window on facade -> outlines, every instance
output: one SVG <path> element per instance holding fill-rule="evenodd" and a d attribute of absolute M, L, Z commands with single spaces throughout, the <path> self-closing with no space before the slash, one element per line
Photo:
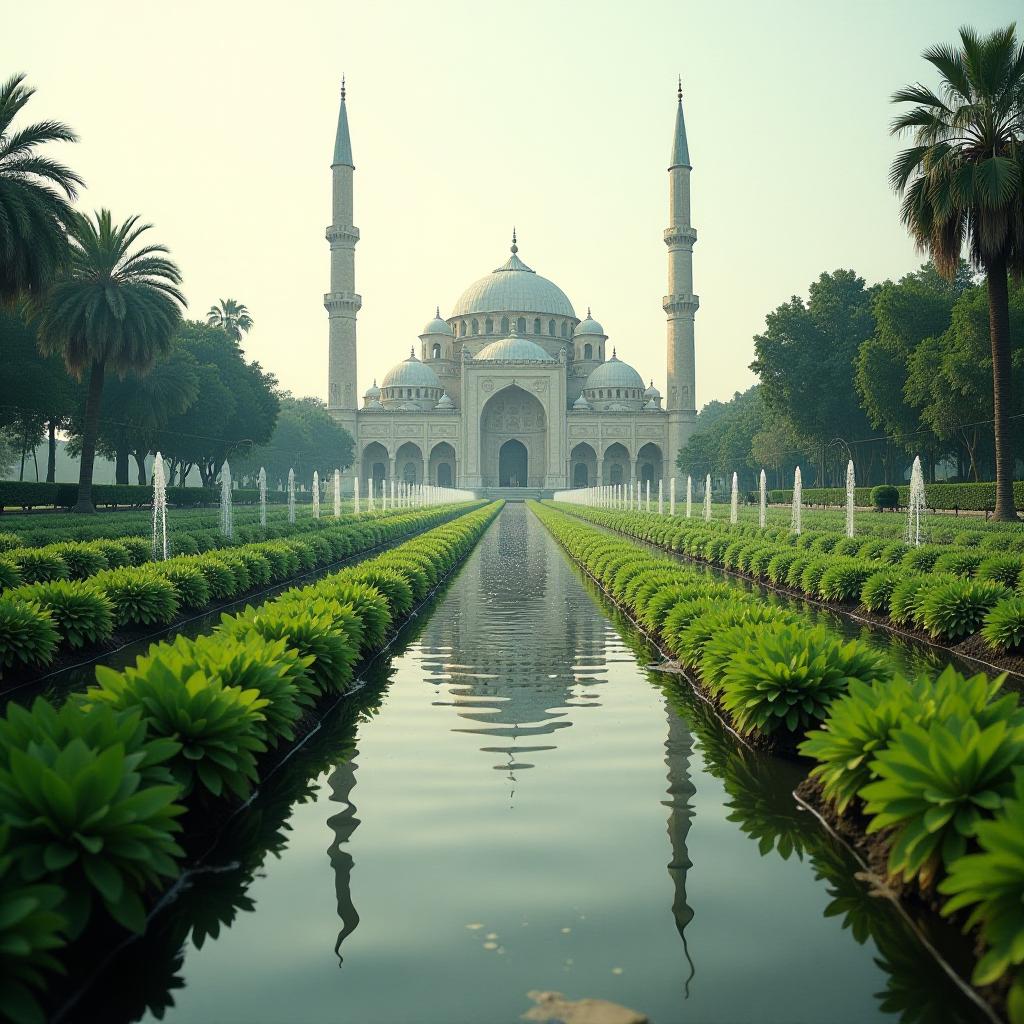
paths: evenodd
<path fill-rule="evenodd" d="M 548 326 L 549 336 L 554 337 L 556 333 L 555 320 L 551 319 Z"/>
<path fill-rule="evenodd" d="M 522 335 L 525 335 L 526 331 L 526 321 L 525 317 L 519 317 L 517 321 L 517 332 Z"/>
<path fill-rule="evenodd" d="M 471 323 L 471 332 L 475 337 L 479 332 L 479 325 L 477 320 L 473 319 Z"/>
<path fill-rule="evenodd" d="M 501 332 L 504 336 L 509 333 L 509 319 L 506 317 L 502 317 L 501 324 Z"/>
<path fill-rule="evenodd" d="M 441 347 L 439 343 L 435 343 L 432 348 L 432 359 L 441 359 Z"/>
<path fill-rule="evenodd" d="M 584 360 L 591 360 L 593 355 L 592 345 L 588 342 L 584 347 Z"/>
<path fill-rule="evenodd" d="M 535 318 L 534 322 L 533 329 L 534 334 L 541 334 L 541 322 L 539 318 Z"/>
<path fill-rule="evenodd" d="M 621 389 L 616 389 L 616 398 L 621 398 Z"/>
<path fill-rule="evenodd" d="M 488 317 L 485 322 L 485 332 L 489 335 L 493 333 L 494 329 L 494 323 L 492 318 Z"/>
<path fill-rule="evenodd" d="M 568 325 L 566 321 L 563 321 L 561 327 L 561 334 L 563 338 L 568 338 Z"/>

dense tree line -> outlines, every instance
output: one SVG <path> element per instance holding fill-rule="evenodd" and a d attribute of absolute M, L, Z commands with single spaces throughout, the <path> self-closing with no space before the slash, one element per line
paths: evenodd
<path fill-rule="evenodd" d="M 811 285 L 807 300 L 795 296 L 766 316 L 766 329 L 756 337 L 753 368 L 761 382 L 728 402 L 711 402 L 698 415 L 696 431 L 677 459 L 681 469 L 697 477 L 709 472 L 725 480 L 736 470 L 744 487 L 755 488 L 757 472 L 764 467 L 773 486 L 786 486 L 800 463 L 805 482 L 829 487 L 843 484 L 847 459 L 852 458 L 861 483 L 902 482 L 908 462 L 918 453 L 931 479 L 943 463 L 960 480 L 992 479 L 995 471 L 992 370 L 986 286 L 974 283 L 968 266 L 961 262 L 951 280 L 940 275 L 931 263 L 897 281 L 870 286 L 850 269 L 823 274 Z M 1009 421 L 1015 435 L 1024 409 L 1024 286 L 1011 282 L 1008 295 L 1014 400 Z"/>

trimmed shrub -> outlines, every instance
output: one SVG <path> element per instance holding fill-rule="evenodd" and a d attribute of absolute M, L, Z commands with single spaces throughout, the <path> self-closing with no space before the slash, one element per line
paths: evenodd
<path fill-rule="evenodd" d="M 974 575 L 984 559 L 983 553 L 975 551 L 955 551 L 948 551 L 937 558 L 932 567 L 933 572 L 951 573 L 958 576 L 969 577 Z"/>
<path fill-rule="evenodd" d="M 911 549 L 909 545 L 902 541 L 897 540 L 887 543 L 883 548 L 879 554 L 879 560 L 891 564 L 897 564 L 901 562 L 903 558 Z"/>
<path fill-rule="evenodd" d="M 317 585 L 317 590 L 326 598 L 351 607 L 362 624 L 362 638 L 361 651 L 368 652 L 378 650 L 385 644 L 392 622 L 392 615 L 389 609 L 387 598 L 378 590 L 369 584 L 353 582 L 347 579 L 330 578 Z"/>
<path fill-rule="evenodd" d="M 149 561 L 152 556 L 152 541 L 148 537 L 128 536 L 120 539 L 120 543 L 125 547 L 129 554 L 132 565 L 139 566 Z"/>
<path fill-rule="evenodd" d="M 799 587 L 805 595 L 813 596 L 817 594 L 818 586 L 822 576 L 832 563 L 831 559 L 823 557 L 813 557 L 804 567 L 800 577 Z"/>
<path fill-rule="evenodd" d="M 1002 598 L 1009 596 L 1010 592 L 1004 585 L 993 581 L 958 578 L 954 581 L 929 587 L 921 603 L 923 625 L 932 637 L 950 641 L 971 635 L 981 628 L 987 614 Z"/>
<path fill-rule="evenodd" d="M 48 611 L 64 642 L 72 649 L 100 644 L 110 639 L 114 626 L 114 608 L 107 595 L 91 582 L 78 580 L 58 580 L 50 582 L 27 585 L 13 592 L 13 597 L 34 603 Z"/>
<path fill-rule="evenodd" d="M 893 591 L 901 577 L 897 570 L 887 568 L 875 572 L 866 579 L 861 590 L 860 599 L 861 603 L 867 610 L 877 614 L 888 614 L 890 610 L 890 602 Z"/>
<path fill-rule="evenodd" d="M 131 553 L 126 545 L 120 541 L 107 539 L 98 539 L 90 542 L 90 546 L 99 551 L 106 560 L 110 569 L 125 567 L 132 565 Z"/>
<path fill-rule="evenodd" d="M 165 625 L 173 621 L 178 613 L 178 599 L 173 583 L 152 567 L 134 567 L 107 571 L 95 577 L 95 583 L 106 595 L 114 605 L 116 622 L 120 625 Z"/>
<path fill-rule="evenodd" d="M 901 575 L 890 595 L 889 615 L 892 621 L 899 625 L 914 625 L 917 611 L 919 592 L 927 588 L 930 582 L 929 578 L 923 574 Z"/>
<path fill-rule="evenodd" d="M 792 589 L 801 589 L 801 581 L 804 570 L 812 561 L 812 556 L 802 554 L 791 561 L 786 571 L 786 575 L 785 582 L 786 586 Z"/>
<path fill-rule="evenodd" d="M 899 492 L 896 486 L 889 485 L 879 485 L 872 488 L 870 494 L 870 501 L 872 505 L 876 510 L 881 511 L 887 509 L 896 509 L 899 505 Z"/>
<path fill-rule="evenodd" d="M 70 578 L 69 567 L 62 557 L 52 550 L 44 549 L 30 549 L 26 548 L 10 552 L 7 557 L 15 562 L 25 583 L 47 582 L 53 580 Z"/>
<path fill-rule="evenodd" d="M 931 572 L 938 558 L 945 552 L 941 546 L 935 545 L 923 545 L 919 547 L 911 548 L 904 556 L 901 563 L 909 572 Z"/>
<path fill-rule="evenodd" d="M 767 572 L 768 579 L 777 586 L 785 585 L 789 568 L 796 559 L 801 557 L 795 549 L 777 552 L 768 563 Z"/>
<path fill-rule="evenodd" d="M 109 563 L 105 555 L 92 543 L 85 543 L 66 542 L 52 545 L 51 549 L 63 559 L 68 568 L 70 579 L 82 580 L 109 568 Z"/>
<path fill-rule="evenodd" d="M 877 571 L 875 563 L 857 559 L 832 562 L 820 577 L 818 584 L 818 595 L 827 600 L 839 602 L 849 602 L 858 600 L 865 582 Z"/>
<path fill-rule="evenodd" d="M 979 565 L 975 574 L 977 579 L 992 580 L 1013 588 L 1017 586 L 1024 564 L 1024 559 L 1017 555 L 991 555 L 983 559 Z"/>
<path fill-rule="evenodd" d="M 393 618 L 403 618 L 413 608 L 413 593 L 410 583 L 404 575 L 391 569 L 381 567 L 376 564 L 367 563 L 344 572 L 343 578 L 348 581 L 367 584 L 384 594 Z"/>
<path fill-rule="evenodd" d="M 170 560 L 155 564 L 156 570 L 172 583 L 181 608 L 193 610 L 204 607 L 210 603 L 211 597 L 209 588 L 204 575 L 197 565 L 187 562 Z"/>
<path fill-rule="evenodd" d="M 0 558 L 0 591 L 10 589 L 18 586 L 22 583 L 22 579 L 20 571 L 14 561 L 6 558 Z"/>
<path fill-rule="evenodd" d="M 5 596 L 0 598 L 0 677 L 10 670 L 47 666 L 55 657 L 59 636 L 51 615 L 40 606 Z"/>
<path fill-rule="evenodd" d="M 236 576 L 227 564 L 213 555 L 196 556 L 192 563 L 203 575 L 209 592 L 211 601 L 219 601 L 230 600 L 236 594 Z"/>

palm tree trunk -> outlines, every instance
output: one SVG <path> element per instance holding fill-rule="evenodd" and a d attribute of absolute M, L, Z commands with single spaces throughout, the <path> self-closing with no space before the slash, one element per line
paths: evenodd
<path fill-rule="evenodd" d="M 80 461 L 80 475 L 77 502 L 72 511 L 82 513 L 96 513 L 91 497 L 96 443 L 101 406 L 105 367 L 102 361 L 94 361 L 90 371 L 83 427 Z"/>
<path fill-rule="evenodd" d="M 136 462 L 138 473 L 138 484 L 142 486 L 147 486 L 146 471 L 146 466 L 145 461 L 147 452 L 137 449 L 134 453 L 134 457 Z"/>
<path fill-rule="evenodd" d="M 46 483 L 55 483 L 55 456 L 56 452 L 55 421 L 51 419 L 48 422 L 48 455 L 47 462 Z"/>
<path fill-rule="evenodd" d="M 128 485 L 129 481 L 129 450 L 126 442 L 115 450 L 115 482 L 119 485 Z"/>
<path fill-rule="evenodd" d="M 993 519 L 998 521 L 1017 520 L 1013 491 L 1014 456 L 1009 421 L 1012 398 L 1012 387 L 1007 276 L 1006 261 L 1004 257 L 986 267 L 993 374 L 994 426 L 996 497 Z"/>

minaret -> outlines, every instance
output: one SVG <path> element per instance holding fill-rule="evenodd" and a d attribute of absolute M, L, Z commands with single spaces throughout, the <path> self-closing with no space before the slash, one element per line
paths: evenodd
<path fill-rule="evenodd" d="M 326 233 L 331 252 L 330 291 L 325 295 L 324 302 L 329 318 L 328 409 L 333 416 L 356 438 L 357 380 L 356 318 L 361 305 L 361 298 L 355 291 L 354 252 L 360 233 L 353 225 L 353 180 L 354 168 L 347 115 L 345 82 L 343 77 L 334 153 L 332 164 L 332 223 Z"/>
<path fill-rule="evenodd" d="M 691 169 L 685 127 L 680 79 L 677 95 L 678 103 L 669 170 L 670 192 L 670 225 L 663 235 L 669 252 L 668 269 L 668 292 L 662 303 L 667 316 L 667 411 L 669 415 L 669 450 L 666 454 L 666 463 L 672 473 L 679 449 L 687 443 L 696 419 L 695 396 L 694 320 L 700 299 L 693 293 L 692 254 L 697 235 L 690 222 L 690 181 Z"/>

